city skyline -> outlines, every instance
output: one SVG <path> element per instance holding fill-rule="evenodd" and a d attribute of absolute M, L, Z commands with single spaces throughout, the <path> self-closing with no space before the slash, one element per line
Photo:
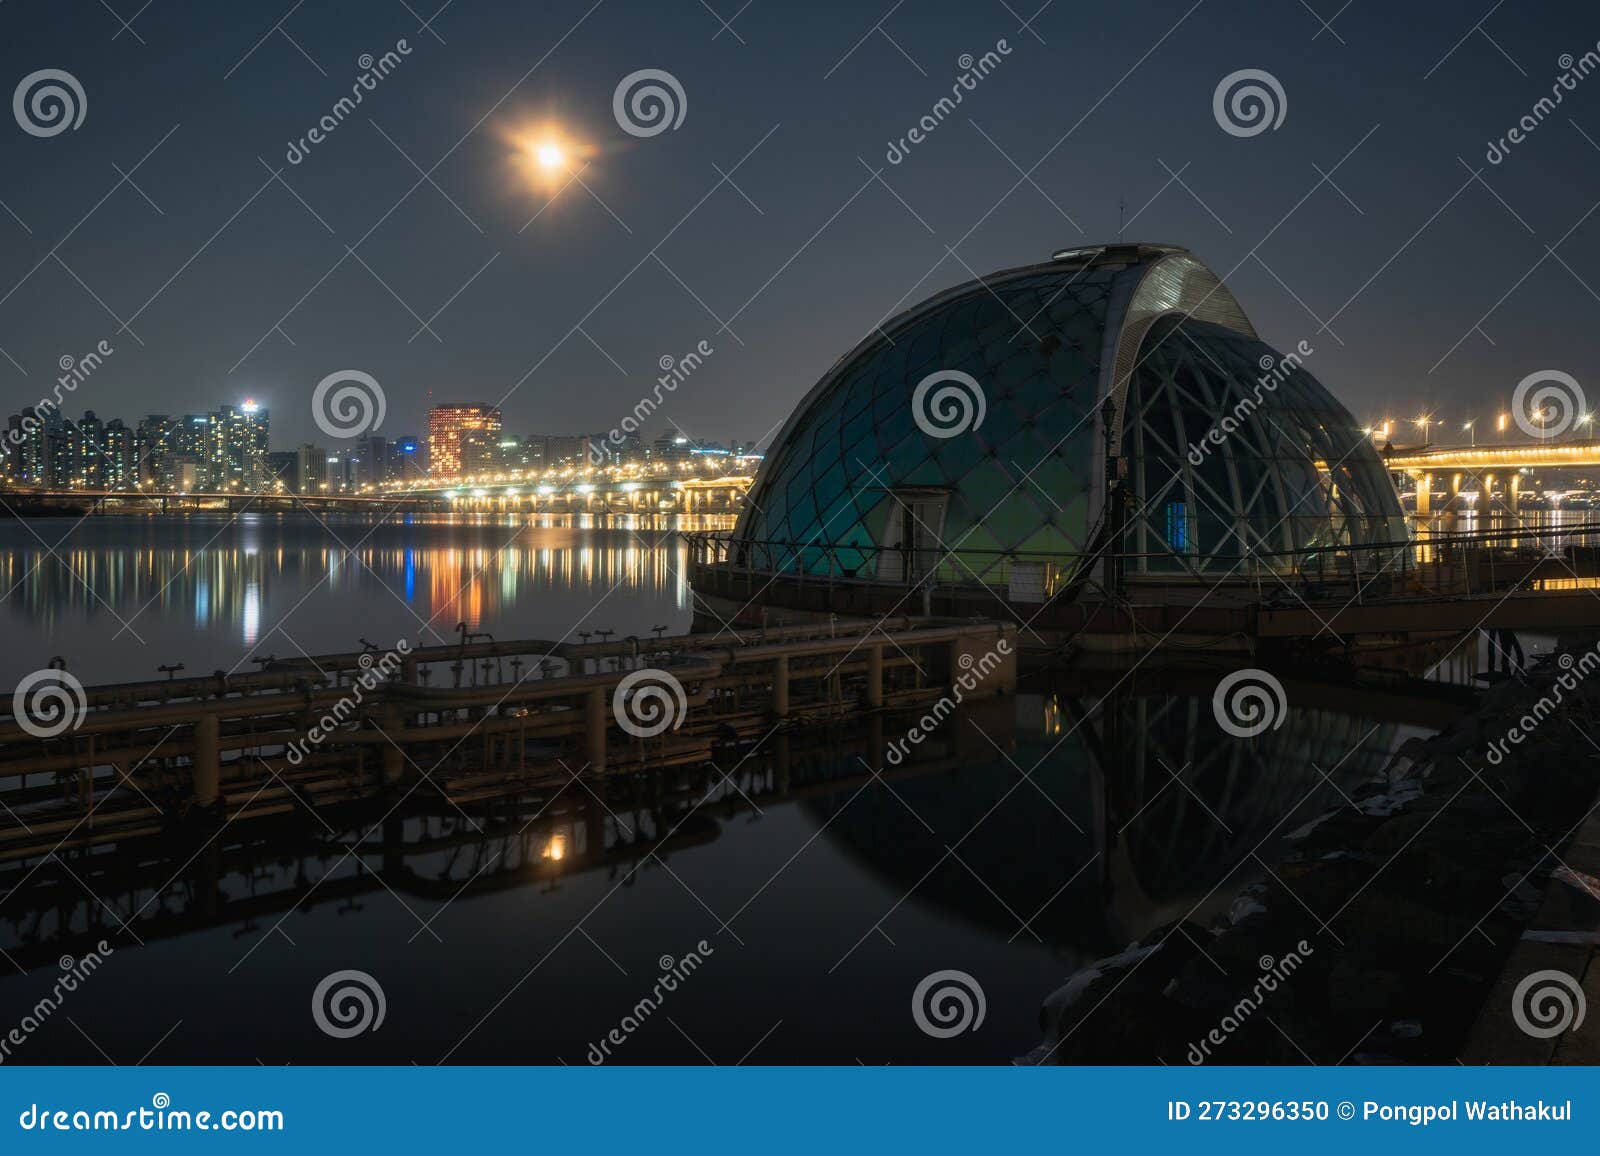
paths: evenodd
<path fill-rule="evenodd" d="M 270 492 L 279 487 L 293 493 L 359 491 L 393 483 L 493 472 L 534 472 L 577 464 L 592 467 L 681 458 L 685 453 L 751 453 L 746 445 L 688 438 L 669 429 L 650 441 L 634 434 L 620 439 L 605 431 L 578 434 L 520 433 L 503 429 L 499 411 L 481 403 L 434 406 L 426 416 L 422 434 L 386 434 L 370 430 L 345 437 L 322 429 L 323 440 L 275 448 L 270 438 L 271 409 L 249 398 L 236 405 L 225 403 L 209 413 L 103 417 L 88 409 L 75 418 L 54 405 L 31 407 L 7 417 L 0 435 L 0 491 L 163 489 L 179 493 Z"/>
<path fill-rule="evenodd" d="M 1600 251 L 1584 190 L 1600 179 L 1600 98 L 1586 80 L 1522 143 L 1498 145 L 1550 86 L 1563 53 L 1582 55 L 1594 41 L 1576 3 L 1493 16 L 1476 36 L 1451 4 L 1417 5 L 1404 28 L 1356 5 L 1326 28 L 1299 6 L 1161 2 L 1082 26 L 1054 4 L 1022 25 L 999 4 L 896 11 L 875 35 L 874 14 L 825 3 L 801 26 L 760 4 L 741 14 L 731 36 L 705 11 L 683 19 L 640 5 L 569 3 L 536 14 L 500 4 L 480 23 L 447 9 L 425 27 L 402 7 L 373 0 L 272 25 L 185 2 L 150 7 L 126 34 L 106 13 L 104 35 L 83 35 L 76 17 L 50 6 L 18 10 L 0 61 L 18 79 L 48 59 L 91 78 L 83 124 L 44 143 L 15 131 L 0 141 L 16 179 L 0 183 L 7 282 L 0 290 L 0 370 L 12 411 L 51 380 L 50 366 L 107 342 L 114 351 L 80 395 L 97 412 L 188 412 L 211 404 L 219 384 L 272 408 L 286 446 L 313 436 L 308 390 L 329 373 L 355 366 L 382 382 L 394 412 L 420 413 L 433 398 L 476 397 L 501 407 L 511 428 L 611 429 L 652 386 L 658 361 L 707 345 L 714 350 L 666 414 L 691 437 L 727 436 L 722 415 L 738 406 L 756 437 L 769 433 L 869 324 L 936 290 L 1045 257 L 1041 237 L 1072 244 L 1132 236 L 1182 242 L 1214 263 L 1280 346 L 1308 337 L 1318 374 L 1358 414 L 1400 395 L 1428 411 L 1463 399 L 1480 413 L 1546 360 L 1585 378 L 1600 348 L 1584 317 L 1595 301 L 1583 270 Z M 1242 140 L 1217 128 L 1210 99 L 1223 72 L 1270 59 L 1289 106 L 1279 130 Z M 617 126 L 611 97 L 624 72 L 651 66 L 684 78 L 687 113 L 674 130 L 642 139 Z M 298 144 L 348 89 L 361 55 L 393 52 L 393 65 L 326 139 Z M 544 125 L 558 128 L 576 162 L 553 180 L 530 179 L 522 160 Z M 963 53 L 997 59 L 955 112 L 928 111 L 950 92 Z M 1074 69 L 1051 69 L 1052 45 L 1078 43 Z M 1360 73 L 1348 68 L 1350 41 L 1364 44 Z M 936 127 L 918 144 L 906 136 L 925 119 Z"/>

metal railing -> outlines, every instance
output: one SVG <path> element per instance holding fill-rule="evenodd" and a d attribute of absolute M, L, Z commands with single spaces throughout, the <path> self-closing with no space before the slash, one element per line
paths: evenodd
<path fill-rule="evenodd" d="M 1076 583 L 1095 586 L 1100 562 L 1123 560 L 1130 592 L 1167 593 L 1224 586 L 1253 588 L 1257 600 L 1347 593 L 1359 599 L 1410 594 L 1472 594 L 1509 589 L 1537 579 L 1586 579 L 1600 575 L 1600 520 L 1570 525 L 1452 533 L 1425 532 L 1402 540 L 1309 544 L 1293 550 L 1259 550 L 1206 557 L 1173 550 L 1121 552 L 1045 552 L 738 538 L 733 531 L 682 531 L 692 563 L 743 578 L 739 584 L 752 593 L 766 580 L 829 587 L 921 587 L 947 592 L 966 589 L 1022 604 L 1048 602 Z"/>

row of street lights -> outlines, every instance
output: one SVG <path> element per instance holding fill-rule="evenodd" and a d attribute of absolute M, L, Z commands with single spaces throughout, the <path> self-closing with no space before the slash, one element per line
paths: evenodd
<path fill-rule="evenodd" d="M 1436 426 L 1441 427 L 1448 423 L 1431 415 L 1423 415 L 1411 421 L 1421 431 L 1423 448 L 1431 444 L 1431 429 Z M 1363 431 L 1367 436 L 1387 443 L 1393 426 L 1405 424 L 1386 418 L 1380 425 L 1367 427 Z M 1574 424 L 1574 429 L 1580 429 L 1586 435 L 1591 434 L 1595 414 L 1586 412 L 1579 415 Z M 1496 419 L 1496 429 L 1500 442 L 1504 440 L 1510 421 L 1510 415 L 1502 412 Z M 1468 434 L 1470 446 L 1476 447 L 1476 418 L 1462 423 L 1461 430 Z M 1542 425 L 1556 416 L 1556 411 L 1547 409 L 1533 415 Z"/>

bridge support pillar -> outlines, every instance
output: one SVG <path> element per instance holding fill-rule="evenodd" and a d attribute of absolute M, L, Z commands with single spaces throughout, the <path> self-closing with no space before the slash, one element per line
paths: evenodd
<path fill-rule="evenodd" d="M 1520 496 L 1521 476 L 1520 472 L 1513 472 L 1508 479 L 1505 502 L 1510 513 L 1515 516 L 1520 514 Z"/>
<path fill-rule="evenodd" d="M 193 788 L 196 803 L 202 806 L 210 806 L 216 802 L 220 793 L 220 719 L 216 713 L 204 713 L 196 722 L 193 729 L 194 750 L 192 757 Z"/>
<path fill-rule="evenodd" d="M 1431 473 L 1421 473 L 1413 475 L 1416 480 L 1416 515 L 1421 516 L 1427 516 L 1431 514 L 1431 498 L 1433 478 Z"/>

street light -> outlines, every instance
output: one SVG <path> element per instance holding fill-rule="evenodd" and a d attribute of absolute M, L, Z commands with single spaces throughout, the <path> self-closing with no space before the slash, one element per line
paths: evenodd
<path fill-rule="evenodd" d="M 1430 416 L 1425 415 L 1416 419 L 1414 424 L 1422 430 L 1423 448 L 1426 448 L 1429 444 L 1429 428 L 1433 422 Z"/>
<path fill-rule="evenodd" d="M 1469 442 L 1470 446 L 1475 447 L 1475 420 L 1468 421 L 1463 424 L 1463 431 L 1469 433 Z"/>

